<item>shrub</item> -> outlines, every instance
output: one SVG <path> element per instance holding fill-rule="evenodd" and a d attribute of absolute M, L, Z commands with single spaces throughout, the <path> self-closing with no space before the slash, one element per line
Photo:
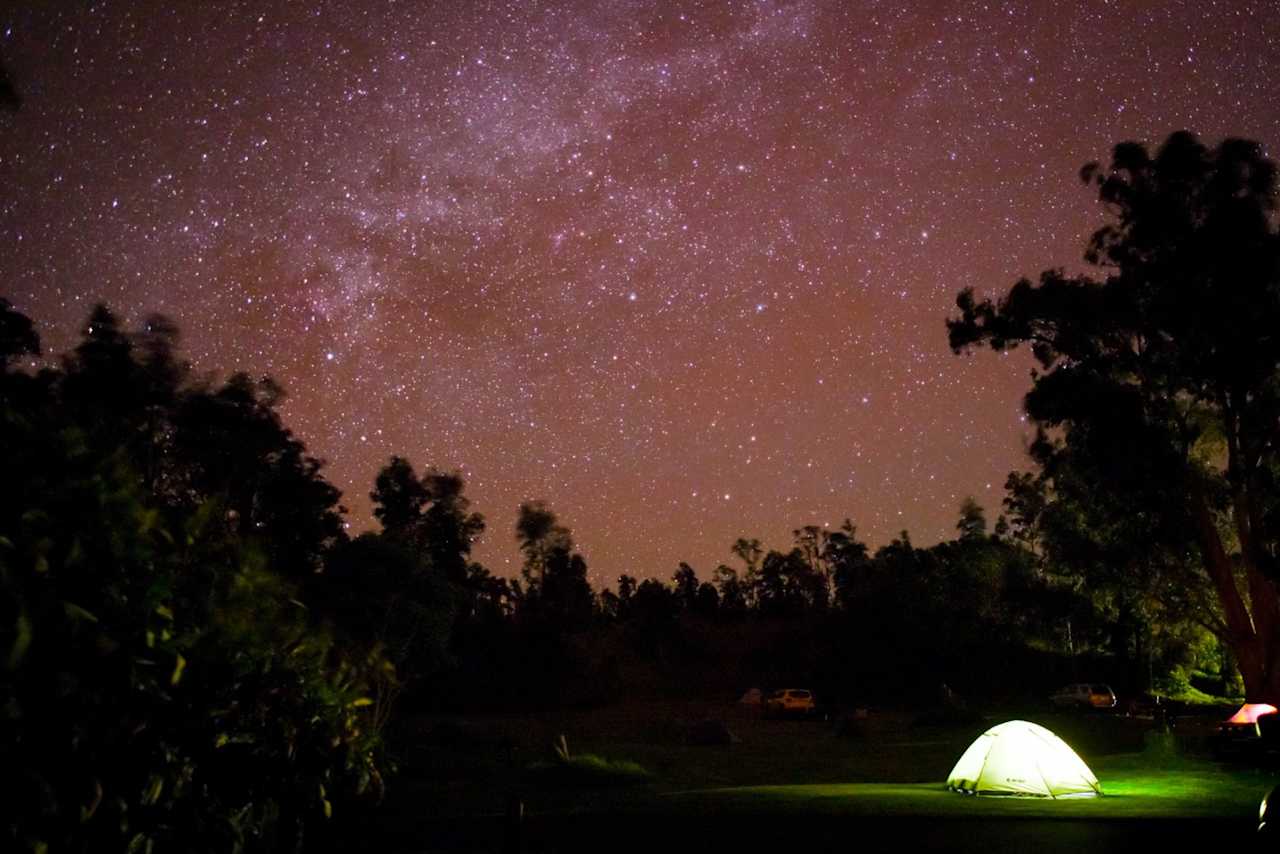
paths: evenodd
<path fill-rule="evenodd" d="M 315 625 L 289 585 L 267 566 L 260 550 L 224 533 L 218 504 L 209 501 L 188 514 L 148 507 L 139 478 L 119 456 L 102 461 L 69 434 L 61 437 L 45 483 L 29 483 L 25 511 L 0 521 L 0 755 L 9 787 L 0 843 L 7 850 L 132 850 L 239 851 L 289 849 L 334 814 L 334 804 L 380 788 L 382 773 L 378 732 L 371 724 L 377 681 L 391 676 L 377 651 L 346 655 Z"/>

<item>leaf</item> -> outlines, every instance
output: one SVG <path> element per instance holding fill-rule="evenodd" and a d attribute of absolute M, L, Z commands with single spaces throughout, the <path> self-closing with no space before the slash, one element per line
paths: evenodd
<path fill-rule="evenodd" d="M 73 620 L 84 620 L 95 624 L 99 622 L 97 617 L 82 607 L 74 603 L 64 600 L 63 605 L 67 617 Z"/>
<path fill-rule="evenodd" d="M 180 652 L 176 656 L 175 666 L 170 679 L 170 684 L 176 686 L 181 679 L 186 665 L 186 659 Z"/>
<path fill-rule="evenodd" d="M 359 697 L 351 703 L 352 707 L 358 708 L 373 705 L 373 700 L 368 697 Z"/>
<path fill-rule="evenodd" d="M 159 511 L 155 509 L 149 509 L 138 512 L 138 524 L 140 533 L 147 533 L 155 526 L 159 516 Z"/>
<path fill-rule="evenodd" d="M 174 615 L 171 609 L 162 604 L 156 606 L 154 610 L 156 614 L 170 621 L 174 621 Z"/>
<path fill-rule="evenodd" d="M 142 801 L 143 805 L 153 805 L 158 801 L 163 790 L 164 785 L 164 781 L 162 777 L 158 775 L 152 775 L 150 779 L 148 787 L 143 796 Z"/>
<path fill-rule="evenodd" d="M 37 508 L 28 511 L 22 514 L 21 519 L 24 524 L 30 525 L 37 522 L 43 522 L 48 521 L 48 514 L 44 511 Z"/>
<path fill-rule="evenodd" d="M 101 803 L 103 798 L 103 789 L 100 781 L 94 778 L 94 793 L 91 801 L 87 804 L 81 806 L 80 815 L 80 821 L 83 823 L 91 819 Z"/>
<path fill-rule="evenodd" d="M 7 666 L 10 671 L 16 669 L 24 658 L 32 639 L 32 625 L 24 610 L 18 613 L 15 623 L 15 637 L 8 656 Z"/>

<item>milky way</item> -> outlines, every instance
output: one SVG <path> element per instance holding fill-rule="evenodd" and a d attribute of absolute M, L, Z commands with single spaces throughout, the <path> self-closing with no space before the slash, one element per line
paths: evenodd
<path fill-rule="evenodd" d="M 466 473 L 469 495 L 491 524 L 478 555 L 500 574 L 515 568 L 512 522 L 520 500 L 544 498 L 574 530 L 599 584 L 621 574 L 668 577 L 683 558 L 705 578 L 739 535 L 782 548 L 795 527 L 852 520 L 874 546 L 907 528 L 918 545 L 948 537 L 966 494 L 997 512 L 1006 472 L 1027 465 L 1021 404 L 1030 365 L 1025 355 L 950 355 L 943 322 L 963 286 L 992 294 L 1048 266 L 1074 266 L 1101 212 L 1076 173 L 1123 138 L 1155 143 L 1184 126 L 1212 142 L 1229 134 L 1280 143 L 1280 16 L 1274 3 L 618 2 L 346 2 L 48 2 L 0 13 L 0 50 L 24 105 L 0 125 L 0 292 L 37 321 L 51 352 L 70 346 L 93 301 L 105 301 L 134 323 L 153 310 L 174 316 L 198 371 L 271 373 L 290 391 L 283 415 L 344 492 L 353 531 L 370 525 L 368 491 L 377 468 L 392 454 Z"/>

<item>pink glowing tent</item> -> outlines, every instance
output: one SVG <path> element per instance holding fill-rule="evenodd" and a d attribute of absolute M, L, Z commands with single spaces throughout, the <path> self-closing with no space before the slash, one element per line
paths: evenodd
<path fill-rule="evenodd" d="M 1237 712 L 1228 719 L 1227 723 L 1242 725 L 1256 725 L 1259 717 L 1277 713 L 1277 707 L 1266 703 L 1245 703 Z"/>

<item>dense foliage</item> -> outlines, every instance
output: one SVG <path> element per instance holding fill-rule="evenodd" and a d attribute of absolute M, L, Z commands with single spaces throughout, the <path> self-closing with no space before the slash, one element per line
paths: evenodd
<path fill-rule="evenodd" d="M 375 645 L 339 649 L 298 596 L 295 579 L 307 576 L 341 533 L 334 503 L 337 496 L 273 412 L 278 390 L 239 376 L 218 389 L 190 384 L 173 351 L 175 331 L 158 317 L 136 334 L 125 334 L 106 309 L 95 310 L 79 347 L 57 369 L 25 374 L 16 367 L 40 348 L 29 322 L 0 300 L 0 468 L 6 475 L 0 502 L 0 758 L 8 788 L 0 846 L 15 850 L 288 850 L 300 845 L 344 803 L 381 787 L 380 739 L 371 714 L 379 686 L 393 679 Z"/>
<path fill-rule="evenodd" d="M 1257 143 L 1229 139 L 1210 149 L 1188 133 L 1176 133 L 1154 152 L 1135 142 L 1117 145 L 1108 169 L 1092 163 L 1081 172 L 1108 211 L 1108 222 L 1093 235 L 1084 257 L 1101 268 L 1101 278 L 1046 271 L 1037 284 L 1020 280 L 997 302 L 977 300 L 970 289 L 959 294 L 960 316 L 949 323 L 951 345 L 958 351 L 985 343 L 998 350 L 1027 344 L 1040 364 L 1025 406 L 1042 431 L 1033 451 L 1042 468 L 1038 486 L 1044 496 L 1038 520 L 1055 560 L 1082 568 L 1101 583 L 1131 592 L 1131 607 L 1187 611 L 1231 647 L 1252 701 L 1280 702 L 1280 378 L 1280 233 L 1276 221 L 1277 170 Z"/>

